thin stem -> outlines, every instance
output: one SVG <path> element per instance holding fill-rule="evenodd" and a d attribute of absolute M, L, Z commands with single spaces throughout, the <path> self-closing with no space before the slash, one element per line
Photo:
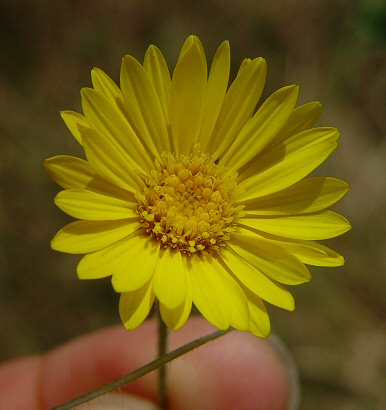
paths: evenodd
<path fill-rule="evenodd" d="M 208 335 L 194 340 L 150 362 L 144 366 L 123 377 L 83 395 L 75 399 L 52 408 L 51 410 L 69 410 L 76 406 L 120 388 L 146 374 L 196 348 L 229 332 L 234 329 L 230 328 L 227 330 L 214 332 Z"/>
<path fill-rule="evenodd" d="M 168 403 L 167 380 L 167 368 L 165 364 L 159 367 L 159 402 L 161 410 L 168 410 Z M 168 334 L 168 330 L 161 316 L 159 309 L 158 310 L 158 357 L 161 358 L 166 354 L 167 350 Z"/>

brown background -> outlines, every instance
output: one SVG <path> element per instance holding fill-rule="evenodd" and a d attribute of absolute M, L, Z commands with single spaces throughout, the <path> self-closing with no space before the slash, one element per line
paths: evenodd
<path fill-rule="evenodd" d="M 82 282 L 77 279 L 75 271 L 77 258 L 51 251 L 48 244 L 51 237 L 69 219 L 54 207 L 52 199 L 58 189 L 45 175 L 42 165 L 43 159 L 58 154 L 82 154 L 59 117 L 59 109 L 80 110 L 79 89 L 90 84 L 90 69 L 94 66 L 101 67 L 118 81 L 120 58 L 127 53 L 141 59 L 149 43 L 158 44 L 173 68 L 181 44 L 188 34 L 199 34 L 210 59 L 221 40 L 231 40 L 233 72 L 244 57 L 264 56 L 268 60 L 269 73 L 265 95 L 286 84 L 297 83 L 301 85 L 301 102 L 319 99 L 325 108 L 319 124 L 338 126 L 342 133 L 340 147 L 319 173 L 337 176 L 350 182 L 352 192 L 335 208 L 349 217 L 355 227 L 349 233 L 327 243 L 345 255 L 347 262 L 343 268 L 313 269 L 313 282 L 293 289 L 297 302 L 296 312 L 288 313 L 271 307 L 273 329 L 289 347 L 299 366 L 303 391 L 302 409 L 366 410 L 386 408 L 386 332 L 384 318 L 386 309 L 386 221 L 385 217 L 386 133 L 386 4 L 382 1 L 295 1 L 210 0 L 189 2 L 178 1 L 102 1 L 0 0 L 0 282 L 0 360 L 48 349 L 76 335 L 119 321 L 116 296 L 107 280 Z"/>

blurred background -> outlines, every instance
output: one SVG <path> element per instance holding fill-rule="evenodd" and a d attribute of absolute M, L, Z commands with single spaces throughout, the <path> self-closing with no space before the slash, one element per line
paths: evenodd
<path fill-rule="evenodd" d="M 90 85 L 90 69 L 95 66 L 103 69 L 118 82 L 121 56 L 130 53 L 141 60 L 150 42 L 160 47 L 171 67 L 175 64 L 180 47 L 188 34 L 199 34 L 210 61 L 217 46 L 226 38 L 231 41 L 233 74 L 244 57 L 264 56 L 268 63 L 268 80 L 264 96 L 284 85 L 297 82 L 301 87 L 300 103 L 318 99 L 325 107 L 319 125 L 337 126 L 342 132 L 340 147 L 318 173 L 334 176 L 349 181 L 352 190 L 336 208 L 351 220 L 354 228 L 348 234 L 326 243 L 346 256 L 346 265 L 341 268 L 312 269 L 313 282 L 293 289 L 298 306 L 293 314 L 270 307 L 273 330 L 288 346 L 298 364 L 302 385 L 302 409 L 379 410 L 386 408 L 386 220 L 385 216 L 386 204 L 386 2 L 379 0 L 258 1 L 248 0 L 147 1 L 91 0 L 34 1 L 0 0 L 0 345 L 0 361 L 47 350 L 75 336 L 119 321 L 117 302 L 119 297 L 112 291 L 109 280 L 82 282 L 76 278 L 77 257 L 54 252 L 49 249 L 49 239 L 70 219 L 53 206 L 53 197 L 59 189 L 45 174 L 42 164 L 44 159 L 57 154 L 83 155 L 58 115 L 62 109 L 80 110 L 79 88 Z"/>

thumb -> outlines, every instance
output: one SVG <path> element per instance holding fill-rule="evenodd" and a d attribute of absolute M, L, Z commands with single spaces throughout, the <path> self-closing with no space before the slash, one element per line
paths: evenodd
<path fill-rule="evenodd" d="M 76 407 L 77 409 L 82 410 L 147 410 L 159 410 L 155 403 L 139 397 L 124 393 L 112 393 L 104 396 L 99 397 L 93 400 Z"/>

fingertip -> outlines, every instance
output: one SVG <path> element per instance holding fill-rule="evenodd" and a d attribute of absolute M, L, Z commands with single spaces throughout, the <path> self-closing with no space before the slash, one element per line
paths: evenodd
<path fill-rule="evenodd" d="M 289 394 L 288 376 L 285 365 L 270 342 L 245 333 L 234 331 L 187 354 L 171 364 L 169 380 L 171 408 L 175 410 L 187 410 L 199 408 L 203 410 L 223 409 L 283 410 L 288 408 Z M 198 321 L 193 325 L 197 330 L 202 324 Z"/>

